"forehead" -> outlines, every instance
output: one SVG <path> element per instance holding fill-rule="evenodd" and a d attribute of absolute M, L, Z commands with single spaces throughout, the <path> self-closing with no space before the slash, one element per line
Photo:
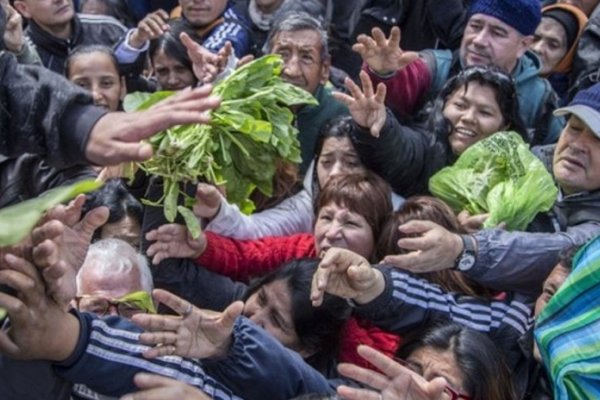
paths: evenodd
<path fill-rule="evenodd" d="M 135 291 L 141 290 L 141 278 L 138 268 L 133 268 L 125 273 L 110 273 L 104 269 L 100 273 L 100 270 L 94 268 L 94 264 L 98 261 L 93 259 L 86 260 L 86 268 L 82 270 L 80 278 L 81 282 L 80 287 L 78 287 L 78 294 L 83 295 L 100 295 L 108 297 L 119 297 Z"/>
<path fill-rule="evenodd" d="M 265 293 L 269 300 L 269 304 L 278 309 L 284 311 L 285 315 L 291 315 L 291 299 L 290 290 L 287 283 L 287 280 L 281 280 L 281 279 L 269 283 L 263 286 L 262 289 Z"/>
<path fill-rule="evenodd" d="M 318 53 L 321 51 L 321 37 L 317 31 L 309 29 L 301 29 L 303 30 L 287 31 L 282 31 L 276 34 L 273 40 L 273 49 L 282 47 L 291 48 L 295 48 L 308 51 L 314 51 Z"/>
<path fill-rule="evenodd" d="M 546 35 L 562 41 L 566 38 L 566 32 L 562 24 L 552 18 L 548 17 L 543 17 L 540 24 L 536 30 L 536 34 L 540 34 L 542 33 Z"/>
<path fill-rule="evenodd" d="M 86 53 L 77 55 L 71 59 L 70 64 L 70 70 L 73 71 L 77 69 L 85 69 L 102 70 L 118 75 L 117 69 L 112 59 L 108 54 L 97 51 L 90 53 Z"/>
<path fill-rule="evenodd" d="M 503 29 L 513 34 L 518 34 L 517 30 L 511 26 L 497 18 L 486 14 L 479 13 L 471 16 L 468 22 L 475 22 L 483 24 L 489 26 L 490 28 Z"/>
<path fill-rule="evenodd" d="M 552 286 L 557 290 L 564 282 L 569 274 L 569 270 L 559 263 L 554 268 L 548 276 L 544 283 L 544 287 Z"/>
<path fill-rule="evenodd" d="M 330 137 L 324 140 L 322 149 L 320 154 L 345 153 L 352 153 L 353 155 L 357 155 L 356 151 L 350 139 L 346 137 Z"/>
<path fill-rule="evenodd" d="M 444 350 L 436 349 L 430 346 L 424 346 L 412 352 L 406 360 L 419 364 L 423 369 L 428 371 L 432 376 L 442 376 L 449 380 L 451 385 L 455 387 L 461 387 L 463 380 L 463 374 L 459 367 L 454 353 L 450 350 Z"/>
<path fill-rule="evenodd" d="M 165 49 L 159 49 L 153 54 L 152 58 L 152 62 L 155 64 L 160 64 L 164 66 L 180 66 L 184 67 L 184 65 L 178 60 L 174 57 L 169 56 L 164 50 Z"/>
<path fill-rule="evenodd" d="M 464 85 L 460 86 L 452 93 L 450 97 L 464 97 L 477 104 L 483 106 L 487 106 L 499 108 L 499 106 L 496 97 L 496 89 L 489 85 L 475 81 L 471 81 Z"/>

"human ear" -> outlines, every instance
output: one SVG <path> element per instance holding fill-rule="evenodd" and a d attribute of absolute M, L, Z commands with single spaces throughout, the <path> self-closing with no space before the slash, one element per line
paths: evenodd
<path fill-rule="evenodd" d="M 326 84 L 329 79 L 330 75 L 331 58 L 328 55 L 327 57 L 323 62 L 321 68 L 321 78 L 320 83 L 324 85 L 325 84 Z"/>
<path fill-rule="evenodd" d="M 530 36 L 523 36 L 519 41 L 517 49 L 517 57 L 519 58 L 523 56 L 530 47 L 532 44 L 534 40 L 534 36 L 532 35 L 528 35 Z"/>
<path fill-rule="evenodd" d="M 31 13 L 29 12 L 29 8 L 26 2 L 18 0 L 14 2 L 14 8 L 24 17 L 28 19 L 32 17 Z"/>

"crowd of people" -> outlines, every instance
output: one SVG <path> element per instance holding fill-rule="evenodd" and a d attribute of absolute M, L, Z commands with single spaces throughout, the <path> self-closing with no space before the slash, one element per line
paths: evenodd
<path fill-rule="evenodd" d="M 598 398 L 600 337 L 592 333 L 600 320 L 596 290 L 600 293 L 600 87 L 600 0 L 422 0 L 409 2 L 377 0 L 0 0 L 0 209 L 37 197 L 50 189 L 88 179 L 103 182 L 102 188 L 50 209 L 24 241 L 0 248 L 0 322 L 0 399 L 174 399 L 525 400 Z M 193 236 L 182 219 L 170 223 L 157 203 L 163 196 L 163 180 L 131 165 L 151 158 L 154 150 L 147 140 L 160 131 L 183 124 L 206 124 L 222 99 L 212 94 L 213 85 L 241 66 L 268 53 L 282 57 L 281 79 L 312 94 L 319 104 L 292 107 L 302 161 L 276 164 L 272 195 L 251 193 L 257 210 L 246 216 L 213 181 L 182 184 L 180 189 L 195 199 L 193 213 L 203 229 Z M 455 209 L 432 195 L 430 179 L 443 169 L 456 164 L 472 145 L 513 130 L 543 165 L 559 190 L 550 209 L 537 213 L 522 231 L 486 225 L 489 215 Z M 123 112 L 123 102 L 128 93 L 170 91 L 176 93 L 144 111 Z M 10 229 L 0 215 L 0 229 Z"/>

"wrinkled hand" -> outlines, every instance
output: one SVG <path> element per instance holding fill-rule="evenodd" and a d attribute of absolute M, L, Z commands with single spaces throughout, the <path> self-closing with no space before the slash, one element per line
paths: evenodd
<path fill-rule="evenodd" d="M 428 382 L 421 376 L 374 349 L 367 346 L 362 345 L 358 347 L 358 354 L 376 367 L 380 372 L 350 364 L 343 363 L 338 365 L 338 371 L 343 375 L 369 386 L 375 390 L 350 387 L 342 385 L 338 387 L 338 394 L 345 399 L 352 400 L 438 400 L 447 399 L 444 392 L 447 381 L 443 378 L 436 378 Z"/>
<path fill-rule="evenodd" d="M 329 293 L 340 297 L 353 299 L 360 304 L 365 304 L 372 300 L 382 293 L 385 285 L 384 278 L 380 271 L 371 267 L 370 263 L 363 257 L 347 249 L 335 248 L 331 248 L 325 254 L 320 263 L 318 268 L 313 277 L 311 288 L 311 299 L 313 306 L 317 307 L 322 304 L 324 294 Z"/>
<path fill-rule="evenodd" d="M 217 312 L 199 309 L 193 306 L 187 301 L 163 290 L 158 289 L 153 291 L 153 296 L 156 301 L 164 304 L 183 317 L 178 317 L 149 314 L 136 314 L 131 320 L 146 330 L 140 337 L 140 341 L 145 344 L 155 346 L 144 352 L 144 357 L 151 358 L 175 354 L 184 357 L 199 358 L 224 357 L 228 352 L 232 342 L 233 325 L 243 309 L 243 303 L 239 301 L 233 303 L 222 312 Z"/>
<path fill-rule="evenodd" d="M 204 251 L 206 247 L 206 235 L 202 232 L 198 239 L 193 239 L 189 231 L 184 225 L 176 224 L 165 224 L 154 230 L 150 231 L 146 234 L 147 241 L 155 241 L 148 248 L 147 255 L 152 258 L 152 262 L 156 265 L 166 258 L 198 258 Z"/>
<path fill-rule="evenodd" d="M 383 83 L 379 83 L 374 93 L 372 83 L 366 72 L 362 71 L 359 74 L 363 90 L 362 90 L 349 78 L 345 78 L 345 84 L 352 96 L 339 92 L 333 92 L 333 97 L 347 106 L 355 122 L 362 127 L 370 127 L 370 132 L 372 136 L 379 137 L 380 130 L 384 126 L 386 119 L 386 109 L 384 103 L 387 89 Z"/>
<path fill-rule="evenodd" d="M 21 52 L 25 43 L 23 31 L 22 18 L 19 12 L 18 12 L 8 4 L 3 4 L 2 7 L 4 8 L 6 15 L 6 24 L 3 39 L 6 49 L 13 53 L 17 54 Z"/>
<path fill-rule="evenodd" d="M 357 41 L 352 47 L 354 51 L 360 54 L 362 58 L 374 72 L 380 75 L 387 75 L 403 68 L 418 58 L 418 53 L 414 52 L 404 52 L 400 47 L 400 41 L 401 33 L 399 27 L 393 27 L 389 38 L 386 38 L 382 30 L 376 27 L 372 29 L 372 37 L 362 34 L 358 36 Z"/>
<path fill-rule="evenodd" d="M 392 255 L 386 256 L 381 263 L 392 265 L 396 267 L 416 273 L 422 273 L 436 271 L 453 268 L 456 260 L 463 250 L 463 245 L 462 240 L 459 235 L 451 232 L 431 221 L 416 220 L 412 220 L 398 227 L 399 231 L 405 235 L 418 234 L 418 237 L 404 237 L 398 240 L 397 246 L 411 252 L 400 255 Z"/>
<path fill-rule="evenodd" d="M 212 398 L 194 387 L 174 379 L 158 375 L 145 373 L 137 373 L 134 378 L 134 382 L 138 388 L 142 389 L 141 391 L 124 396 L 119 400 L 158 400 L 169 399 L 192 400 L 209 400 Z"/>
<path fill-rule="evenodd" d="M 221 202 L 226 201 L 216 187 L 212 185 L 204 183 L 199 183 L 197 186 L 196 197 L 195 195 L 196 202 L 193 208 L 194 214 L 200 218 L 206 218 L 212 220 L 219 211 Z"/>
<path fill-rule="evenodd" d="M 44 359 L 54 361 L 63 361 L 74 351 L 79 334 L 79 323 L 76 318 L 65 311 L 62 304 L 55 302 L 46 292 L 46 288 L 38 271 L 34 265 L 25 259 L 8 254 L 0 265 L 0 282 L 18 291 L 18 297 L 0 293 L 0 306 L 6 309 L 10 317 L 11 325 L 7 331 L 0 331 L 0 353 L 15 359 Z"/>
<path fill-rule="evenodd" d="M 80 195 L 66 207 L 60 206 L 48 212 L 54 218 L 33 230 L 32 235 L 33 250 L 32 254 L 33 262 L 42 269 L 42 273 L 49 293 L 57 303 L 61 304 L 66 310 L 70 301 L 76 296 L 76 282 L 75 278 L 86 257 L 88 248 L 95 230 L 105 224 L 109 216 L 109 210 L 105 207 L 99 207 L 89 211 L 79 220 L 82 208 L 85 201 L 85 196 Z"/>
<path fill-rule="evenodd" d="M 212 90 L 211 85 L 206 85 L 200 88 L 192 89 L 185 89 L 174 95 L 158 103 L 147 110 L 130 113 L 118 112 L 107 113 L 96 122 L 90 134 L 85 153 L 87 158 L 91 163 L 99 165 L 113 165 L 127 161 L 144 161 L 152 156 L 152 148 L 150 144 L 139 142 L 165 129 L 177 125 L 196 123 L 206 123 L 211 119 L 206 111 L 217 108 L 220 102 L 219 97 L 209 96 Z"/>
<path fill-rule="evenodd" d="M 155 39 L 161 36 L 170 30 L 170 27 L 168 23 L 169 17 L 168 13 L 161 9 L 148 14 L 139 22 L 137 27 L 130 36 L 128 43 L 131 47 L 139 49 L 143 47 L 147 41 Z"/>

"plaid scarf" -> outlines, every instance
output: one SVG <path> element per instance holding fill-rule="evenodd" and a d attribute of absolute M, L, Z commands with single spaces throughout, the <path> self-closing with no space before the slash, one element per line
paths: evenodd
<path fill-rule="evenodd" d="M 537 319 L 534 333 L 539 349 L 553 385 L 555 399 L 600 399 L 600 236 L 578 251 L 573 261 L 573 269 L 564 283 L 552 298 Z"/>

